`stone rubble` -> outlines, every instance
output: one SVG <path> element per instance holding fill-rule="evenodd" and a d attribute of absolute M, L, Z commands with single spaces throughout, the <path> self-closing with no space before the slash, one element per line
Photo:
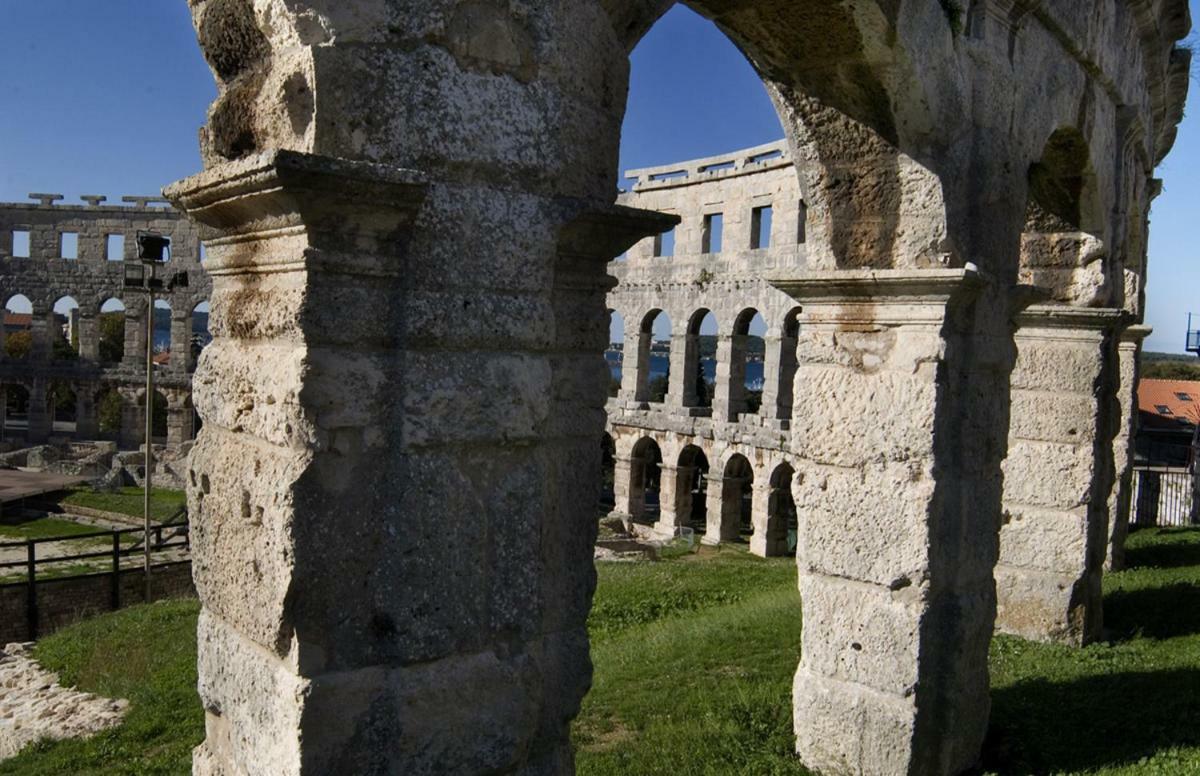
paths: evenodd
<path fill-rule="evenodd" d="M 41 667 L 29 654 L 33 643 L 9 643 L 0 654 L 0 760 L 14 756 L 25 746 L 41 739 L 85 738 L 121 723 L 130 704 L 126 699 L 108 699 L 60 685 L 56 674 Z"/>

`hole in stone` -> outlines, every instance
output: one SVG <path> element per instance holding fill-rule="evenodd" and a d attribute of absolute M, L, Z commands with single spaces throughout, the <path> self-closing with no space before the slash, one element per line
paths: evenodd
<path fill-rule="evenodd" d="M 861 644 L 857 642 L 851 643 L 851 647 L 854 651 L 861 652 L 863 648 Z"/>

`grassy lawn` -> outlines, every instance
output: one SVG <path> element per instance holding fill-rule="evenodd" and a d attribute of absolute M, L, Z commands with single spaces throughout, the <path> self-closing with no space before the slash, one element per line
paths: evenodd
<path fill-rule="evenodd" d="M 95 527 L 53 517 L 40 518 L 15 522 L 6 522 L 0 523 L 0 542 L 15 541 L 23 541 L 29 539 L 38 539 L 61 536 L 71 536 L 95 532 L 102 529 Z"/>
<path fill-rule="evenodd" d="M 15 758 L 0 763 L 0 774 L 31 776 L 60 776 L 64 774 L 105 774 L 137 776 L 190 773 L 190 751 L 203 737 L 203 713 L 196 696 L 196 646 L 194 634 L 198 605 L 193 599 L 138 606 L 81 623 L 39 642 L 36 655 L 45 666 L 60 673 L 61 682 L 110 697 L 128 698 L 132 703 L 124 724 L 90 739 L 33 744 Z"/>
<path fill-rule="evenodd" d="M 116 492 L 98 492 L 86 487 L 79 487 L 67 492 L 58 502 L 64 507 L 78 506 L 139 517 L 143 515 L 144 491 L 137 487 L 125 487 Z M 186 504 L 186 495 L 183 491 L 159 488 L 151 488 L 151 514 L 154 519 L 164 520 L 172 516 L 179 507 Z"/>
<path fill-rule="evenodd" d="M 659 563 L 602 564 L 591 624 L 596 679 L 573 730 L 580 775 L 774 775 L 807 773 L 792 756 L 790 683 L 797 660 L 801 621 L 792 560 L 755 558 L 738 549 L 709 550 Z M 1200 774 L 1200 529 L 1139 532 L 1129 542 L 1130 571 L 1107 576 L 1105 604 L 1110 641 L 1078 650 L 1035 644 L 999 636 L 992 646 L 993 722 L 983 760 L 988 774 Z M 195 695 L 194 601 L 138 607 L 90 621 L 45 639 L 36 649 L 41 660 L 81 688 L 133 700 L 127 723 L 88 742 L 45 743 L 0 766 L 0 774 L 189 774 L 191 748 L 203 736 L 203 717 Z"/>

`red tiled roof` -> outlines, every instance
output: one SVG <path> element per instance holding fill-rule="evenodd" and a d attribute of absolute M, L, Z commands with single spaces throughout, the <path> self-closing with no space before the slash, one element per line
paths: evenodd
<path fill-rule="evenodd" d="M 9 311 L 5 311 L 4 324 L 5 327 L 10 327 L 29 328 L 32 324 L 32 314 L 24 313 L 16 313 Z"/>
<path fill-rule="evenodd" d="M 1139 411 L 1159 418 L 1184 421 L 1194 424 L 1200 421 L 1200 381 L 1152 379 L 1141 379 L 1138 384 L 1137 394 Z"/>

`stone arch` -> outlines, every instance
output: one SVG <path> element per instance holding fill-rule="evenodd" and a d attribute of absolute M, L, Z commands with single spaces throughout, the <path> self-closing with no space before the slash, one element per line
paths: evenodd
<path fill-rule="evenodd" d="M 712 407 L 715 392 L 716 376 L 715 369 L 711 379 L 706 368 L 706 362 L 715 363 L 715 353 L 707 357 L 705 351 L 705 330 L 716 336 L 719 332 L 719 319 L 707 306 L 694 311 L 688 320 L 683 345 L 684 350 L 681 373 L 683 406 L 704 409 Z"/>
<path fill-rule="evenodd" d="M 664 404 L 671 387 L 670 363 L 672 322 L 669 314 L 663 308 L 654 308 L 643 316 L 640 324 L 637 360 L 637 380 L 638 390 L 637 401 L 652 404 Z"/>
<path fill-rule="evenodd" d="M 1104 306 L 1115 296 L 1123 295 L 1123 289 L 1114 289 L 1108 249 L 1104 239 L 1106 214 L 1099 195 L 1088 143 L 1082 132 L 1073 127 L 1063 127 L 1054 131 L 1047 140 L 1040 156 L 1029 168 L 1025 223 L 1021 238 L 1020 277 L 1022 282 L 1039 287 L 1053 302 L 1084 306 Z"/>
<path fill-rule="evenodd" d="M 707 491 L 710 468 L 709 459 L 702 447 L 695 444 L 688 444 L 682 449 L 677 458 L 677 471 L 675 504 L 677 519 L 680 525 L 689 525 L 698 534 L 703 534 L 707 528 Z"/>
<path fill-rule="evenodd" d="M 170 403 L 166 394 L 162 390 L 155 388 L 151 405 L 152 419 L 152 437 L 155 444 L 166 443 L 169 431 L 168 417 L 170 410 Z M 145 428 L 146 390 L 142 388 L 137 391 L 137 406 L 140 417 L 137 431 L 139 438 L 144 439 Z"/>
<path fill-rule="evenodd" d="M 629 512 L 633 522 L 654 523 L 660 511 L 661 469 L 663 458 L 661 449 L 656 440 L 648 436 L 643 436 L 636 441 L 631 449 L 629 468 L 630 473 L 628 494 Z"/>
<path fill-rule="evenodd" d="M 79 357 L 81 336 L 80 316 L 82 309 L 75 297 L 68 294 L 58 298 L 50 308 L 47 325 L 51 348 L 51 355 L 54 360 L 75 360 Z"/>
<path fill-rule="evenodd" d="M 210 343 L 212 338 L 209 328 L 211 305 L 207 299 L 195 300 L 191 307 L 188 317 L 189 323 L 188 351 L 186 365 L 189 372 L 194 371 L 201 352 Z"/>
<path fill-rule="evenodd" d="M 763 394 L 765 343 L 766 322 L 761 313 L 755 307 L 746 307 L 735 318 L 730 338 L 728 361 L 728 383 L 729 420 L 735 420 L 744 415 L 753 415 L 758 413 L 761 407 Z"/>
<path fill-rule="evenodd" d="M 936 4 L 898 4 L 876 0 L 854 10 L 835 0 L 774 0 L 768 13 L 758 5 L 730 6 L 717 0 L 693 0 L 686 5 L 711 20 L 744 53 L 765 84 L 783 124 L 793 158 L 808 162 L 797 166 L 807 222 L 804 231 L 811 265 L 819 269 L 931 266 L 947 262 L 962 266 L 948 235 L 946 204 L 933 158 L 942 146 L 937 122 L 961 122 L 964 117 L 952 109 L 963 98 L 953 74 L 955 28 Z M 608 4 L 609 17 L 628 52 L 676 0 L 619 0 Z M 905 26 L 933 31 L 924 52 L 908 51 L 905 36 L 896 33 Z M 905 207 L 919 201 L 921 208 Z"/>
<path fill-rule="evenodd" d="M 762 519 L 755 518 L 756 529 L 751 541 L 751 551 L 764 557 L 785 556 L 794 551 L 797 522 L 797 513 L 791 486 L 795 471 L 789 463 L 783 462 L 775 466 L 766 485 L 767 491 L 756 499 L 756 505 L 766 512 Z"/>
<path fill-rule="evenodd" d="M 97 360 L 102 363 L 113 364 L 119 363 L 124 359 L 126 336 L 126 309 L 123 301 L 116 297 L 109 297 L 98 306 L 97 329 Z"/>
<path fill-rule="evenodd" d="M 77 431 L 79 417 L 78 390 L 67 380 L 50 380 L 47 392 L 47 407 L 53 432 L 73 434 Z"/>
<path fill-rule="evenodd" d="M 33 321 L 34 307 L 30 298 L 20 292 L 9 296 L 4 305 L 4 323 L 0 330 L 3 334 L 3 357 L 12 360 L 24 360 L 30 358 L 33 351 Z"/>
<path fill-rule="evenodd" d="M 625 353 L 625 317 L 620 311 L 613 309 L 608 310 L 609 318 L 609 343 L 605 353 L 606 362 L 609 368 L 609 389 L 608 394 L 610 398 L 616 398 L 620 393 L 624 372 L 623 366 Z"/>
<path fill-rule="evenodd" d="M 29 430 L 29 413 L 32 394 L 30 386 L 24 381 L 19 381 L 6 380 L 0 387 L 3 391 L 4 396 L 3 409 L 3 426 L 0 430 L 0 437 L 7 439 L 9 435 L 15 432 L 20 435 L 26 435 Z"/>
<path fill-rule="evenodd" d="M 768 417 L 772 417 L 781 421 L 791 421 L 795 396 L 795 382 L 798 372 L 799 363 L 798 354 L 801 307 L 795 306 L 786 311 L 779 319 L 778 340 L 777 344 L 768 343 L 768 364 L 774 356 L 774 368 L 766 370 L 767 383 L 764 387 L 763 404 Z"/>
<path fill-rule="evenodd" d="M 754 469 L 748 457 L 740 452 L 729 452 L 724 456 L 715 481 L 710 481 L 708 523 L 705 539 L 707 543 L 739 541 L 743 533 L 753 533 L 753 499 Z"/>
<path fill-rule="evenodd" d="M 122 426 L 126 413 L 126 403 L 122 392 L 114 385 L 102 383 L 96 391 L 93 398 L 97 417 L 97 428 L 100 437 L 116 441 L 121 437 Z"/>

